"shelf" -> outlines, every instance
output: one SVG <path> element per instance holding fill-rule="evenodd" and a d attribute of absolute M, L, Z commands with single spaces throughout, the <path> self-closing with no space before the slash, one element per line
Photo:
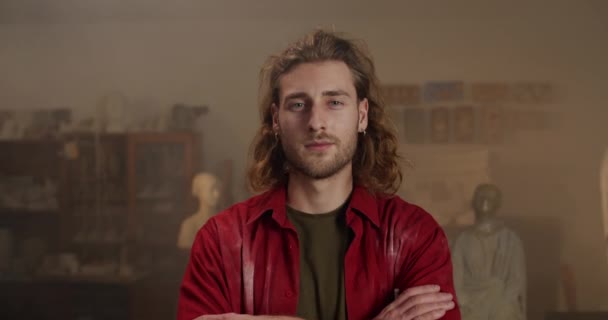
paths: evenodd
<path fill-rule="evenodd" d="M 73 132 L 68 134 L 64 138 L 64 140 L 71 140 L 76 139 L 80 141 L 95 140 L 96 132 Z M 101 141 L 109 141 L 114 140 L 120 142 L 126 142 L 127 136 L 129 136 L 125 133 L 99 133 L 98 135 Z"/>
<path fill-rule="evenodd" d="M 0 217 L 5 216 L 58 216 L 60 212 L 58 209 L 46 209 L 38 210 L 24 209 L 4 208 L 0 208 Z"/>
<path fill-rule="evenodd" d="M 23 283 L 57 283 L 61 285 L 65 285 L 69 283 L 91 283 L 114 284 L 129 284 L 144 278 L 148 274 L 144 273 L 136 273 L 130 276 L 108 275 L 99 275 L 79 273 L 79 274 L 70 275 L 60 274 L 55 275 L 51 274 L 41 274 L 25 278 L 9 278 L 1 279 L 0 283 L 8 283 L 12 282 Z"/>
<path fill-rule="evenodd" d="M 53 223 L 58 222 L 61 216 L 60 211 L 56 210 L 30 210 L 8 209 L 0 209 L 0 223 L 3 225 L 10 225 L 15 226 L 25 224 L 25 225 L 34 224 L 40 224 L 40 221 L 53 222 Z"/>
<path fill-rule="evenodd" d="M 142 240 L 136 241 L 131 245 L 135 248 L 152 248 L 150 247 L 156 248 L 176 250 L 177 251 L 178 250 L 177 243 L 177 238 L 173 241 L 158 241 Z"/>
<path fill-rule="evenodd" d="M 135 198 L 139 201 L 165 201 L 170 203 L 179 202 L 183 200 L 183 197 L 173 196 L 138 196 Z"/>
<path fill-rule="evenodd" d="M 56 144 L 60 144 L 62 141 L 58 139 L 13 139 L 9 140 L 0 140 L 0 146 L 5 145 L 13 145 L 32 144 L 39 144 L 43 145 Z"/>
<path fill-rule="evenodd" d="M 72 246 L 76 247 L 97 246 L 101 247 L 106 246 L 119 246 L 128 245 L 130 241 L 124 240 L 107 241 L 97 240 L 75 240 L 71 239 L 70 241 L 69 239 L 69 245 Z"/>
<path fill-rule="evenodd" d="M 83 184 L 91 184 L 101 182 L 120 182 L 124 184 L 126 182 L 127 178 L 124 176 L 119 177 L 115 176 L 114 177 L 100 178 L 75 178 L 69 177 L 67 180 L 72 183 Z"/>

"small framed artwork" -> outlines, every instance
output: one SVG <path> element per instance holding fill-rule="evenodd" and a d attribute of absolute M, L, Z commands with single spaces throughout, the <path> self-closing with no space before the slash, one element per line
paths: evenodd
<path fill-rule="evenodd" d="M 381 92 L 387 106 L 416 106 L 420 104 L 421 94 L 421 89 L 419 85 L 385 85 L 381 87 Z"/>
<path fill-rule="evenodd" d="M 401 85 L 399 87 L 397 100 L 400 105 L 409 106 L 416 106 L 420 104 L 421 92 L 420 86 L 416 85 Z"/>
<path fill-rule="evenodd" d="M 426 128 L 428 127 L 427 123 L 426 110 L 419 108 L 404 108 L 404 133 L 405 141 L 409 143 L 424 143 L 426 140 Z"/>
<path fill-rule="evenodd" d="M 510 100 L 510 89 L 508 85 L 503 83 L 473 83 L 471 86 L 471 97 L 474 102 L 481 103 L 489 103 L 504 102 Z"/>
<path fill-rule="evenodd" d="M 449 109 L 446 107 L 436 107 L 431 110 L 431 115 L 430 132 L 431 142 L 436 143 L 449 143 L 450 123 L 450 118 Z"/>
<path fill-rule="evenodd" d="M 431 103 L 442 102 L 456 102 L 464 100 L 464 86 L 463 82 L 459 81 L 436 81 L 425 84 L 424 91 L 424 98 L 425 102 Z"/>
<path fill-rule="evenodd" d="M 503 111 L 501 107 L 497 106 L 485 106 L 480 108 L 480 120 L 481 142 L 486 143 L 492 144 L 497 143 L 501 143 L 504 138 L 504 124 Z"/>
<path fill-rule="evenodd" d="M 537 104 L 548 103 L 554 101 L 554 90 L 552 85 L 547 83 L 518 83 L 512 85 L 510 91 L 510 101 L 518 103 L 524 103 Z"/>
<path fill-rule="evenodd" d="M 474 108 L 471 106 L 460 106 L 453 109 L 453 117 L 454 121 L 453 130 L 454 128 L 453 137 L 455 142 L 462 143 L 473 143 L 475 139 L 475 117 Z"/>
<path fill-rule="evenodd" d="M 404 132 L 404 125 L 403 116 L 404 108 L 399 106 L 389 106 L 391 105 L 387 106 L 385 110 L 388 118 L 394 125 L 397 131 L 398 137 L 400 140 Z"/>
<path fill-rule="evenodd" d="M 386 105 L 390 107 L 395 106 L 399 103 L 397 103 L 398 99 L 397 95 L 397 86 L 395 85 L 382 85 L 380 89 L 381 93 L 382 96 Z"/>

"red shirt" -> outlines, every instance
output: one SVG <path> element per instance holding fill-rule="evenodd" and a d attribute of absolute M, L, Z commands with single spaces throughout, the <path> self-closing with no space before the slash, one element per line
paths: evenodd
<path fill-rule="evenodd" d="M 286 217 L 286 199 L 285 188 L 278 188 L 239 203 L 211 218 L 201 229 L 196 236 L 180 290 L 177 320 L 190 320 L 205 314 L 236 313 L 262 315 L 295 315 L 297 306 L 299 285 L 299 246 L 296 230 Z M 355 187 L 346 214 L 346 221 L 354 235 L 345 256 L 344 272 L 347 314 L 349 319 L 371 319 L 393 300 L 395 288 L 402 292 L 410 287 L 428 284 L 440 285 L 441 291 L 454 294 L 451 257 L 444 232 L 431 216 L 422 209 L 397 197 L 373 196 L 361 187 Z M 458 307 L 446 313 L 443 319 L 460 320 L 460 313 Z"/>

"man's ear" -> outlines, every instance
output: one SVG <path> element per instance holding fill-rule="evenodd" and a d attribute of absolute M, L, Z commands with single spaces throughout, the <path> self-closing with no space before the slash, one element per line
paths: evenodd
<path fill-rule="evenodd" d="M 279 127 L 278 114 L 279 110 L 278 106 L 274 103 L 271 105 L 272 123 L 272 127 L 274 132 L 277 133 L 279 132 Z"/>
<path fill-rule="evenodd" d="M 369 107 L 367 98 L 364 98 L 359 102 L 358 107 L 359 116 L 358 131 L 362 132 L 367 129 L 368 123 L 368 109 Z"/>

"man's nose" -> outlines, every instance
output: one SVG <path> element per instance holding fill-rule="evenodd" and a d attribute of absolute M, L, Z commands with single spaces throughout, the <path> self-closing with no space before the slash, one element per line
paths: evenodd
<path fill-rule="evenodd" d="M 315 102 L 311 105 L 309 113 L 309 131 L 320 131 L 326 129 L 326 111 L 320 103 Z"/>

